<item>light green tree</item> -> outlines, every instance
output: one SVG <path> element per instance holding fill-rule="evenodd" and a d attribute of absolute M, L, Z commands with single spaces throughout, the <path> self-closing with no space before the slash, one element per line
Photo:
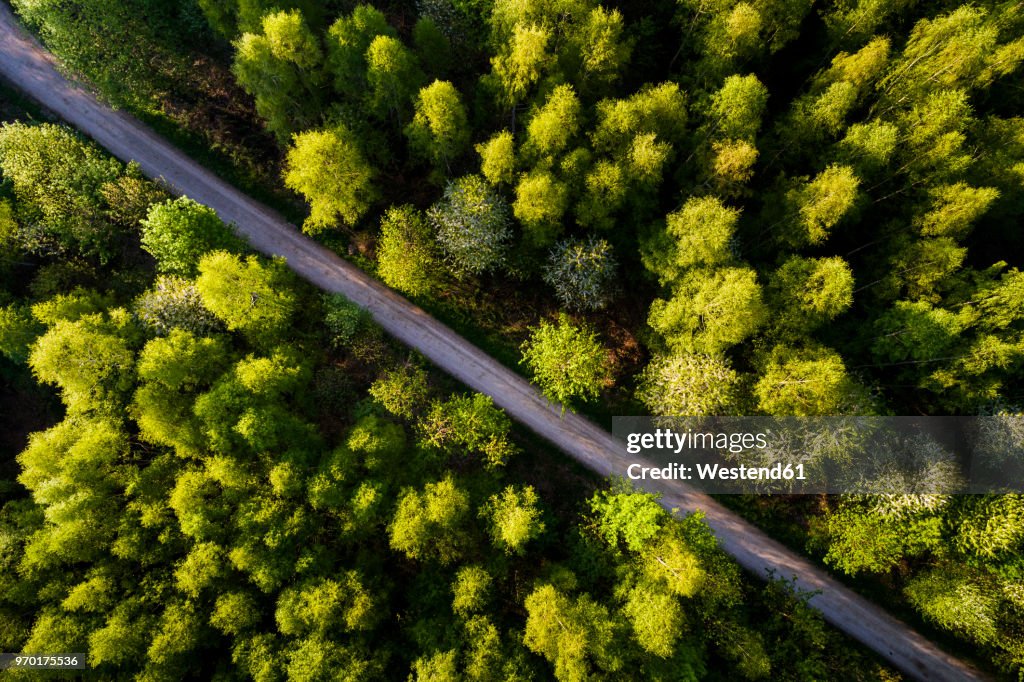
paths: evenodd
<path fill-rule="evenodd" d="M 614 673 L 624 665 L 613 644 L 615 622 L 607 609 L 586 595 L 574 598 L 565 594 L 550 584 L 538 587 L 527 596 L 524 604 L 527 612 L 524 641 L 527 647 L 553 664 L 556 679 L 564 681 L 586 679 L 597 672 Z"/>
<path fill-rule="evenodd" d="M 671 299 L 656 299 L 651 305 L 648 321 L 652 328 L 663 336 L 669 347 L 675 351 L 715 354 L 747 339 L 766 321 L 767 313 L 755 272 L 751 268 L 726 267 L 715 269 L 694 268 L 686 272 L 673 287 Z"/>
<path fill-rule="evenodd" d="M 283 264 L 276 262 L 265 264 L 253 255 L 244 259 L 222 251 L 206 254 L 200 261 L 196 286 L 206 308 L 224 322 L 228 329 L 241 331 L 258 340 L 271 338 L 284 329 L 294 312 L 297 302 L 291 287 L 291 279 Z"/>
<path fill-rule="evenodd" d="M 685 622 L 685 616 L 678 600 L 675 596 L 641 584 L 635 586 L 628 591 L 622 610 L 631 626 L 634 637 L 643 650 L 662 658 L 670 658 L 674 652 L 677 642 L 682 635 Z"/>
<path fill-rule="evenodd" d="M 302 226 L 306 232 L 316 233 L 341 224 L 353 226 L 368 209 L 377 196 L 377 191 L 373 183 L 375 172 L 363 155 L 354 134 L 342 124 L 326 130 L 311 130 L 295 135 L 286 157 L 284 180 L 287 187 L 303 195 L 310 204 L 310 214 Z"/>
<path fill-rule="evenodd" d="M 469 496 L 457 484 L 453 477 L 449 476 L 437 482 L 426 484 L 421 491 L 409 489 L 401 495 L 393 518 L 388 529 L 391 547 L 412 559 L 437 561 L 442 564 L 450 564 L 459 559 L 465 550 L 468 537 L 466 526 L 469 515 Z"/>
<path fill-rule="evenodd" d="M 306 24 L 301 13 L 297 10 L 269 13 L 262 18 L 260 33 L 243 33 L 235 43 L 235 52 L 232 70 L 239 84 L 255 98 L 257 110 L 266 122 L 267 128 L 282 141 L 294 132 L 306 128 L 315 123 L 319 115 L 318 108 L 317 86 L 321 79 L 323 53 L 318 40 Z"/>
<path fill-rule="evenodd" d="M 490 138 L 486 142 L 478 144 L 475 148 L 481 158 L 481 172 L 490 183 L 495 185 L 513 183 L 516 164 L 515 146 L 512 133 L 504 129 Z"/>
<path fill-rule="evenodd" d="M 378 273 L 383 281 L 390 286 L 412 296 L 427 296 L 440 284 L 440 254 L 434 237 L 422 213 L 410 205 L 389 208 L 381 219 L 381 231 L 377 249 L 378 263 Z"/>
<path fill-rule="evenodd" d="M 761 127 L 763 113 L 768 100 L 768 89 L 751 73 L 746 76 L 733 75 L 728 77 L 720 89 L 712 97 L 710 111 L 713 122 L 713 129 L 716 137 L 752 141 Z"/>
<path fill-rule="evenodd" d="M 182 197 L 151 206 L 145 219 L 141 222 L 142 232 L 141 241 L 143 248 L 155 258 L 160 271 L 188 277 L 196 274 L 199 259 L 208 252 L 217 250 L 236 251 L 241 250 L 242 243 L 220 219 L 215 211 L 186 197 Z"/>
<path fill-rule="evenodd" d="M 663 416 L 711 416 L 735 414 L 739 407 L 739 376 L 725 357 L 690 353 L 676 353 L 667 355 L 656 355 L 640 374 L 636 396 L 653 414 Z"/>
<path fill-rule="evenodd" d="M 827 240 L 833 229 L 852 212 L 858 199 L 860 182 L 851 167 L 832 165 L 807 182 L 799 185 L 789 191 L 786 196 L 793 213 L 785 229 L 786 238 L 795 245 L 806 244 L 817 245 Z"/>
<path fill-rule="evenodd" d="M 690 197 L 681 208 L 665 217 L 667 239 L 657 240 L 644 250 L 645 264 L 657 274 L 662 284 L 669 284 L 677 280 L 685 270 L 696 266 L 711 267 L 726 265 L 735 259 L 734 248 L 734 237 L 740 214 L 739 210 L 725 205 L 722 201 L 714 197 Z"/>
<path fill-rule="evenodd" d="M 551 173 L 543 170 L 535 170 L 522 176 L 516 186 L 516 197 L 512 205 L 513 214 L 523 224 L 527 238 L 534 246 L 549 246 L 563 230 L 561 221 L 567 208 L 569 193 L 568 188 Z"/>
<path fill-rule="evenodd" d="M 811 258 L 792 256 L 768 278 L 767 297 L 769 304 L 775 311 L 772 317 L 773 326 L 784 333 L 798 337 L 842 314 L 852 305 L 854 281 L 852 270 L 841 257 Z"/>
<path fill-rule="evenodd" d="M 452 162 L 466 150 L 469 144 L 471 131 L 464 106 L 458 91 L 450 82 L 436 80 L 419 91 L 415 104 L 415 115 L 412 121 L 405 129 L 405 134 L 413 150 L 432 163 L 436 168 L 449 170 Z"/>
<path fill-rule="evenodd" d="M 516 24 L 509 40 L 500 53 L 491 59 L 493 75 L 497 85 L 502 103 L 508 107 L 514 107 L 523 101 L 541 79 L 545 72 L 554 63 L 554 56 L 547 50 L 552 38 L 550 30 L 542 26 Z"/>
<path fill-rule="evenodd" d="M 424 78 L 415 56 L 398 38 L 388 35 L 377 35 L 370 43 L 366 51 L 368 98 L 367 109 L 381 118 L 390 116 L 399 121 L 407 120 L 407 114 L 411 101 L 421 86 Z"/>
<path fill-rule="evenodd" d="M 949 185 L 941 185 L 930 190 L 931 204 L 928 211 L 917 220 L 922 235 L 930 237 L 945 236 L 955 239 L 963 239 L 970 230 L 974 222 L 988 210 L 991 205 L 999 196 L 999 191 L 991 187 L 974 188 L 963 182 Z"/>
<path fill-rule="evenodd" d="M 955 569 L 950 566 L 932 570 L 914 578 L 904 589 L 908 599 L 930 620 L 949 630 L 956 632 L 981 645 L 992 644 L 1000 638 L 999 625 L 999 600 L 983 579 L 972 580 L 968 571 Z"/>
<path fill-rule="evenodd" d="M 799 349 L 780 345 L 771 350 L 754 390 L 760 409 L 767 414 L 777 416 L 818 416 L 844 414 L 856 409 L 864 403 L 862 390 L 848 374 L 842 359 L 834 350 L 818 346 Z"/>
<path fill-rule="evenodd" d="M 543 105 L 535 110 L 528 122 L 525 148 L 531 153 L 541 158 L 550 158 L 565 151 L 580 128 L 581 104 L 571 85 L 559 85 L 553 89 L 546 99 Z"/>
<path fill-rule="evenodd" d="M 577 326 L 563 313 L 555 324 L 544 321 L 533 331 L 530 337 L 522 346 L 522 362 L 530 371 L 535 381 L 548 399 L 566 405 L 577 399 L 586 400 L 596 398 L 611 381 L 607 352 L 592 329 L 585 325 Z"/>
<path fill-rule="evenodd" d="M 33 344 L 29 358 L 29 365 L 38 381 L 56 385 L 61 391 L 63 401 L 70 412 L 103 409 L 105 401 L 116 400 L 130 387 L 134 377 L 134 356 L 116 323 L 112 323 L 99 314 L 91 314 L 74 321 L 58 320 Z"/>
<path fill-rule="evenodd" d="M 493 578 L 484 568 L 474 565 L 470 565 L 459 569 L 452 586 L 452 610 L 463 617 L 484 610 L 493 590 Z"/>
<path fill-rule="evenodd" d="M 520 488 L 508 486 L 501 493 L 492 495 L 479 514 L 488 521 L 488 530 L 493 545 L 509 554 L 524 554 L 525 546 L 529 541 L 538 537 L 543 533 L 545 525 L 541 518 L 541 512 L 538 506 L 539 497 L 531 486 Z"/>

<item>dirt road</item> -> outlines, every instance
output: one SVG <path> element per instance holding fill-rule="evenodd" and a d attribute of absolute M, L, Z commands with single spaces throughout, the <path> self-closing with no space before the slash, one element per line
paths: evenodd
<path fill-rule="evenodd" d="M 560 409 L 549 404 L 531 385 L 417 307 L 326 249 L 305 237 L 274 212 L 226 184 L 131 117 L 106 106 L 59 74 L 50 55 L 21 30 L 7 6 L 0 2 L 0 75 L 121 159 L 136 161 L 149 177 L 161 178 L 177 192 L 215 209 L 223 220 L 236 224 L 238 230 L 259 252 L 284 257 L 295 272 L 324 290 L 341 293 L 370 312 L 383 329 L 429 358 L 432 362 L 477 391 L 489 395 L 514 418 L 602 476 L 623 474 L 627 463 L 625 452 L 608 432 L 573 414 L 560 415 Z M 678 483 L 663 488 L 665 506 L 686 511 L 703 510 L 723 549 L 754 575 L 795 578 L 797 589 L 819 593 L 809 601 L 831 624 L 868 646 L 912 678 L 923 680 L 959 680 L 982 679 L 975 670 L 945 653 L 879 607 L 853 593 L 811 563 L 792 552 L 710 498 Z"/>

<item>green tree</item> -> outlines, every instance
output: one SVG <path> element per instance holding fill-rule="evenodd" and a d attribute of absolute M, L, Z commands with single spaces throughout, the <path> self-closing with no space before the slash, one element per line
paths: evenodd
<path fill-rule="evenodd" d="M 362 154 L 355 136 L 350 130 L 341 124 L 326 130 L 311 130 L 295 135 L 287 155 L 284 176 L 285 186 L 305 196 L 310 205 L 310 214 L 302 226 L 306 232 L 314 233 L 343 224 L 349 226 L 355 225 L 378 195 L 373 183 L 375 171 Z"/>
<path fill-rule="evenodd" d="M 539 499 L 533 488 L 529 486 L 519 489 L 509 485 L 499 494 L 492 495 L 485 506 L 481 509 L 481 514 L 488 522 L 488 529 L 493 545 L 509 554 L 524 554 L 525 546 L 529 541 L 538 537 L 544 532 L 545 525 L 541 518 L 541 512 L 538 506 Z"/>
<path fill-rule="evenodd" d="M 224 343 L 214 338 L 201 338 L 181 329 L 173 329 L 164 337 L 159 337 L 148 342 L 139 354 L 137 368 L 140 384 L 136 390 L 131 408 L 141 436 L 147 442 L 174 448 L 180 455 L 191 455 L 202 450 L 205 444 L 199 424 L 193 412 L 196 396 L 207 389 L 230 365 L 233 358 Z"/>
<path fill-rule="evenodd" d="M 699 557 L 685 537 L 685 528 L 679 523 L 664 525 L 646 546 L 639 553 L 639 568 L 642 575 L 653 584 L 678 597 L 691 597 L 713 579 L 704 568 Z"/>
<path fill-rule="evenodd" d="M 632 41 L 625 36 L 625 27 L 623 17 L 618 9 L 609 10 L 597 5 L 591 9 L 581 27 L 575 41 L 580 51 L 581 67 L 578 78 L 582 88 L 588 91 L 604 91 L 606 87 L 618 79 L 623 69 L 628 63 L 633 47 Z"/>
<path fill-rule="evenodd" d="M 217 597 L 210 619 L 211 624 L 223 633 L 230 635 L 239 635 L 257 624 L 261 618 L 259 606 L 251 595 L 244 592 L 224 592 Z"/>
<path fill-rule="evenodd" d="M 49 49 L 59 56 L 69 70 L 82 75 L 106 97 L 119 106 L 147 106 L 168 87 L 168 82 L 181 77 L 192 65 L 185 54 L 203 45 L 211 36 L 196 6 L 191 3 L 155 3 L 139 0 L 120 2 L 109 0 L 84 0 L 73 6 L 51 1 L 39 2 L 18 0 L 11 4 L 24 22 L 40 35 Z"/>
<path fill-rule="evenodd" d="M 587 400 L 598 397 L 602 389 L 611 382 L 610 371 L 606 350 L 600 342 L 595 332 L 587 326 L 577 326 L 563 313 L 555 324 L 544 321 L 532 332 L 530 337 L 522 346 L 522 362 L 530 371 L 534 379 L 549 400 L 567 405 L 577 399 Z"/>
<path fill-rule="evenodd" d="M 471 131 L 464 106 L 458 91 L 450 82 L 437 80 L 420 90 L 415 103 L 415 115 L 412 121 L 404 130 L 412 149 L 432 163 L 436 168 L 449 170 L 452 162 L 464 152 L 469 144 Z"/>
<path fill-rule="evenodd" d="M 34 319 L 28 311 L 17 306 L 10 306 L 0 307 L 0 354 L 15 363 L 23 363 L 29 358 L 29 351 L 33 342 L 42 331 L 40 324 Z"/>
<path fill-rule="evenodd" d="M 612 161 L 600 160 L 592 166 L 586 175 L 583 194 L 576 206 L 576 216 L 578 224 L 599 229 L 611 229 L 615 223 L 613 215 L 626 201 L 629 187 L 627 181 L 626 173 L 621 165 Z"/>
<path fill-rule="evenodd" d="M 261 33 L 244 32 L 235 43 L 235 52 L 232 70 L 239 84 L 255 98 L 257 111 L 265 119 L 267 128 L 283 141 L 293 133 L 313 125 L 319 117 L 317 87 L 321 80 L 323 54 L 319 41 L 306 24 L 302 15 L 298 10 L 269 13 L 261 21 Z"/>
<path fill-rule="evenodd" d="M 767 316 L 760 286 L 756 280 L 756 273 L 750 268 L 726 267 L 715 269 L 695 268 L 687 271 L 673 287 L 671 299 L 656 299 L 651 305 L 648 322 L 654 330 L 662 334 L 671 350 L 715 354 L 750 337 L 766 320 Z"/>
<path fill-rule="evenodd" d="M 400 496 L 396 510 L 388 529 L 391 547 L 412 559 L 437 561 L 442 564 L 451 564 L 463 555 L 469 538 L 466 527 L 469 515 L 469 499 L 467 493 L 460 488 L 451 476 L 434 483 L 427 483 L 421 491 L 408 489 Z"/>
<path fill-rule="evenodd" d="M 989 588 L 984 579 L 972 580 L 967 571 L 957 571 L 951 567 L 944 567 L 940 570 L 933 570 L 916 577 L 907 585 L 905 592 L 910 601 L 923 612 L 926 618 L 949 630 L 957 632 L 981 645 L 992 644 L 1000 638 L 999 625 L 999 606 L 998 599 Z"/>
<path fill-rule="evenodd" d="M 880 83 L 883 91 L 898 102 L 909 98 L 915 99 L 926 93 L 941 89 L 983 87 L 988 85 L 993 79 L 1013 72 L 1021 63 L 1024 53 L 1007 45 L 999 46 L 998 18 L 992 16 L 983 8 L 964 5 L 949 13 L 930 19 L 922 19 L 914 26 L 901 56 L 889 74 Z"/>
<path fill-rule="evenodd" d="M 265 264 L 253 255 L 244 259 L 220 250 L 203 256 L 199 264 L 199 273 L 196 286 L 206 308 L 223 321 L 229 330 L 238 330 L 260 340 L 271 338 L 284 329 L 293 314 L 297 301 L 291 287 L 291 277 L 281 262 Z"/>
<path fill-rule="evenodd" d="M 735 195 L 740 193 L 742 186 L 754 176 L 754 167 L 759 157 L 759 151 L 753 144 L 744 140 L 729 140 L 723 141 L 717 140 L 712 143 L 713 160 L 711 164 L 711 176 L 717 190 L 724 195 Z"/>
<path fill-rule="evenodd" d="M 412 296 L 427 296 L 439 285 L 440 254 L 433 236 L 422 214 L 410 205 L 389 208 L 381 219 L 381 230 L 378 246 L 378 273 L 383 281 L 390 286 Z"/>
<path fill-rule="evenodd" d="M 634 137 L 625 157 L 626 168 L 631 180 L 641 187 L 658 187 L 662 181 L 663 168 L 671 155 L 673 147 L 669 143 L 658 141 L 656 133 L 640 133 Z"/>
<path fill-rule="evenodd" d="M 567 187 L 551 173 L 543 170 L 535 171 L 522 175 L 516 187 L 516 198 L 512 205 L 513 214 L 524 226 L 528 240 L 534 245 L 543 246 L 551 244 L 562 230 L 561 220 L 567 208 L 569 191 Z"/>
<path fill-rule="evenodd" d="M 120 163 L 104 154 L 95 146 L 84 142 L 68 129 L 49 124 L 33 126 L 21 123 L 5 123 L 0 128 L 0 171 L 13 187 L 20 221 L 40 225 L 42 233 L 27 245 L 31 250 L 49 251 L 54 249 L 75 252 L 108 260 L 114 256 L 121 232 L 106 219 L 102 190 L 105 185 L 116 180 L 123 172 Z"/>
<path fill-rule="evenodd" d="M 851 575 L 863 572 L 884 573 L 894 568 L 903 558 L 921 554 L 938 541 L 938 519 L 934 517 L 900 519 L 867 510 L 860 506 L 851 504 L 841 506 L 827 515 L 823 521 L 830 543 L 825 562 Z"/>
<path fill-rule="evenodd" d="M 897 147 L 899 130 L 896 125 L 877 120 L 864 123 L 855 123 L 848 128 L 845 136 L 839 143 L 838 147 L 842 160 L 855 168 L 858 174 L 876 174 L 888 165 Z"/>
<path fill-rule="evenodd" d="M 445 74 L 450 70 L 454 53 L 449 38 L 435 20 L 426 16 L 421 16 L 413 27 L 412 38 L 415 51 L 419 61 L 429 76 L 435 77 Z"/>
<path fill-rule="evenodd" d="M 186 197 L 182 197 L 151 206 L 145 219 L 141 221 L 142 231 L 141 241 L 143 248 L 155 258 L 159 271 L 189 277 L 195 275 L 200 258 L 208 252 L 217 250 L 234 251 L 241 250 L 242 243 L 220 219 L 214 211 Z"/>
<path fill-rule="evenodd" d="M 366 588 L 363 577 L 356 571 L 346 571 L 335 577 L 313 579 L 282 590 L 278 598 L 275 619 L 280 631 L 288 635 L 323 634 L 334 629 L 349 631 L 367 630 L 373 627 L 379 613 L 374 595 Z"/>
<path fill-rule="evenodd" d="M 877 360 L 889 362 L 921 361 L 926 362 L 941 358 L 951 353 L 966 325 L 966 321 L 963 316 L 932 305 L 925 301 L 897 301 L 892 307 L 875 320 L 876 335 L 872 350 Z"/>
<path fill-rule="evenodd" d="M 367 54 L 373 40 L 379 36 L 396 37 L 396 31 L 388 25 L 386 18 L 378 9 L 366 4 L 360 4 L 354 8 L 350 15 L 341 17 L 332 24 L 327 33 L 326 41 L 328 50 L 327 63 L 328 70 L 333 75 L 335 90 L 339 93 L 357 93 L 361 96 L 367 86 Z"/>
<path fill-rule="evenodd" d="M 480 454 L 488 467 L 502 466 L 516 450 L 509 437 L 511 422 L 505 413 L 494 405 L 491 397 L 475 393 L 467 396 L 454 396 L 445 401 L 434 401 L 418 425 L 425 444 L 453 455 Z"/>
<path fill-rule="evenodd" d="M 378 35 L 370 42 L 366 53 L 368 93 L 367 109 L 382 118 L 391 116 L 398 120 L 407 120 L 407 112 L 410 102 L 422 84 L 424 77 L 414 55 L 399 39 L 389 35 Z"/>
<path fill-rule="evenodd" d="M 370 396 L 393 415 L 409 420 L 426 407 L 429 395 L 426 372 L 419 368 L 403 366 L 385 373 L 372 384 L 369 390 Z"/>
<path fill-rule="evenodd" d="M 653 414 L 663 416 L 712 416 L 735 414 L 739 409 L 739 376 L 725 357 L 688 353 L 677 353 L 668 355 L 656 355 L 640 374 L 636 396 Z"/>

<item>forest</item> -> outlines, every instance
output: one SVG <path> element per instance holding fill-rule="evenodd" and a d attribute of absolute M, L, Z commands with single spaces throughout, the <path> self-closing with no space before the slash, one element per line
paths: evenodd
<path fill-rule="evenodd" d="M 65 64 L 112 104 L 139 117 L 226 179 L 290 217 L 307 233 L 419 304 L 532 382 L 553 402 L 607 426 L 611 415 L 999 415 L 1018 419 L 1024 412 L 1024 87 L 1024 3 L 1005 1 L 743 0 L 390 0 L 373 5 L 336 0 L 11 0 L 20 18 Z M 825 625 L 782 581 L 756 582 L 720 551 L 699 514 L 672 517 L 648 494 L 591 476 L 514 423 L 487 396 L 471 393 L 389 338 L 356 306 L 303 284 L 281 262 L 253 254 L 211 210 L 148 179 L 0 87 L 0 564 L 0 650 L 88 652 L 89 665 L 109 677 L 151 679 L 899 679 L 896 673 Z M 1024 672 L 1024 497 L 1013 495 L 893 495 L 733 497 L 721 500 L 996 677 L 1019 678 Z"/>

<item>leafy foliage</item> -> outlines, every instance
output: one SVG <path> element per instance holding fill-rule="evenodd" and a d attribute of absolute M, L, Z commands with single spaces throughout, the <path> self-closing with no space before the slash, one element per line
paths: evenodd
<path fill-rule="evenodd" d="M 567 405 L 578 399 L 589 399 L 596 398 L 605 384 L 609 382 L 609 369 L 606 351 L 594 331 L 585 326 L 576 326 L 567 316 L 562 315 L 555 324 L 544 321 L 536 328 L 522 347 L 523 363 L 530 369 L 535 381 L 550 400 Z"/>
<path fill-rule="evenodd" d="M 141 221 L 142 231 L 141 241 L 143 248 L 156 259 L 159 271 L 184 276 L 192 276 L 196 274 L 200 258 L 208 252 L 220 250 L 233 251 L 241 249 L 241 242 L 219 218 L 213 210 L 201 205 L 185 197 L 151 206 L 145 219 Z"/>
<path fill-rule="evenodd" d="M 591 238 L 585 241 L 566 240 L 559 243 L 552 249 L 544 275 L 544 280 L 553 288 L 560 303 L 569 309 L 590 310 L 600 310 L 608 304 L 613 296 L 617 269 L 611 245 L 607 241 Z"/>
<path fill-rule="evenodd" d="M 427 210 L 427 215 L 436 233 L 438 241 L 453 269 L 456 274 L 479 274 L 490 271 L 503 263 L 508 240 L 511 235 L 508 207 L 504 200 L 478 176 L 466 176 L 449 183 L 442 199 Z"/>
<path fill-rule="evenodd" d="M 616 8 L 592 2 L 423 0 L 407 7 L 226 0 L 170 2 L 14 2 L 43 39 L 109 98 L 160 119 L 187 111 L 200 126 L 247 126 L 219 113 L 248 109 L 227 86 L 195 91 L 192 73 L 224 59 L 198 11 L 231 45 L 234 77 L 287 152 L 286 183 L 311 204 L 307 230 L 362 262 L 374 254 L 384 282 L 445 311 L 456 325 L 509 349 L 523 330 L 569 307 L 616 341 L 620 386 L 565 374 L 584 332 L 535 354 L 551 393 L 605 396 L 618 412 L 633 409 L 631 392 L 655 415 L 1015 412 L 1024 362 L 1020 224 L 1024 204 L 1024 131 L 1017 80 L 1024 55 L 1020 13 L 1013 3 L 750 0 L 656 2 Z M 851 669 L 825 655 L 827 635 L 780 586 L 754 597 L 709 548 L 697 521 L 667 522 L 642 502 L 643 528 L 627 534 L 621 514 L 604 510 L 570 531 L 561 506 L 538 527 L 536 509 L 554 509 L 538 481 L 534 505 L 522 483 L 492 479 L 514 449 L 507 419 L 483 396 L 447 396 L 440 383 L 397 359 L 379 330 L 337 299 L 307 306 L 275 264 L 234 256 L 203 208 L 165 201 L 161 190 L 61 128 L 15 124 L 0 130 L 0 346 L 16 404 L 31 367 L 68 401 L 69 422 L 26 458 L 32 500 L 15 501 L 1 519 L 12 548 L 0 592 L 20 599 L 0 612 L 17 649 L 88 650 L 104 676 L 213 677 L 228 668 L 255 678 L 455 676 L 700 678 L 718 670 L 749 677 L 844 679 Z M 876 573 L 936 625 L 963 639 L 1011 673 L 1022 666 L 1019 513 L 1012 498 L 891 497 L 824 501 L 809 514 L 813 549 L 840 571 Z M 134 235 L 140 226 L 167 277 L 154 283 Z M 734 611 L 744 598 L 769 605 L 754 626 Z M 389 545 L 398 499 L 405 503 L 401 550 Z M 232 649 L 198 671 L 188 665 L 219 646 Z M 356 602 L 386 613 L 365 619 Z M 357 398 L 375 376 L 371 401 Z M 97 519 L 92 535 L 78 520 Z"/>
<path fill-rule="evenodd" d="M 374 171 L 362 154 L 352 132 L 340 125 L 328 130 L 308 131 L 293 136 L 293 144 L 288 153 L 284 178 L 286 186 L 304 195 L 310 203 L 311 212 L 303 227 L 307 232 L 314 233 L 339 224 L 352 225 L 365 213 L 376 196 L 377 191 L 372 183 Z"/>

